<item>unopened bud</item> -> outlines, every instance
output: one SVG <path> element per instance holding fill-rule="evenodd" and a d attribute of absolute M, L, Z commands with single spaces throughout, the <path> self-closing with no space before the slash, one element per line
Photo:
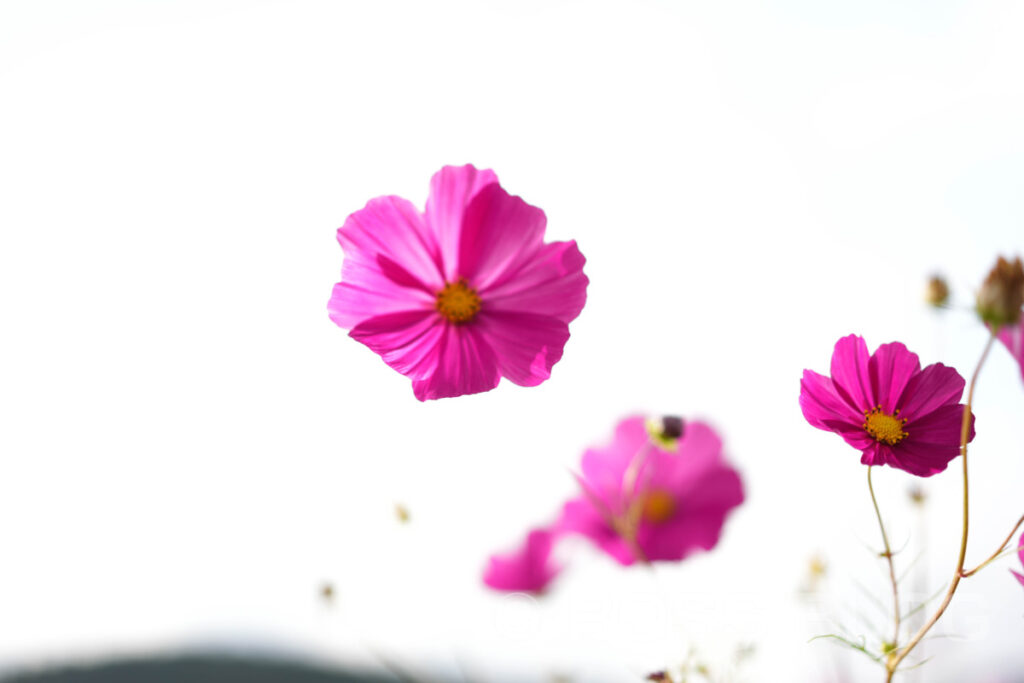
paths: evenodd
<path fill-rule="evenodd" d="M 408 523 L 411 517 L 410 513 L 407 507 L 401 503 L 396 503 L 394 509 L 395 515 L 397 519 L 400 523 Z"/>
<path fill-rule="evenodd" d="M 918 485 L 913 485 L 908 491 L 909 500 L 916 506 L 922 506 L 926 503 L 927 496 L 923 488 Z"/>
<path fill-rule="evenodd" d="M 653 418 L 648 420 L 646 424 L 647 431 L 652 441 L 665 450 L 675 451 L 679 440 L 685 431 L 685 424 L 682 418 L 675 416 L 665 416 L 660 418 Z"/>
<path fill-rule="evenodd" d="M 941 276 L 933 275 L 928 280 L 925 292 L 925 299 L 928 304 L 934 307 L 942 307 L 949 301 L 950 291 L 947 282 Z"/>
<path fill-rule="evenodd" d="M 682 418 L 675 416 L 665 416 L 661 418 L 662 428 L 662 434 L 667 438 L 673 438 L 678 439 L 683 435 L 684 425 Z"/>
<path fill-rule="evenodd" d="M 1024 265 L 1018 256 L 1011 262 L 1000 256 L 984 282 L 977 296 L 977 312 L 984 322 L 996 328 L 1009 324 L 1014 324 L 1020 320 L 1022 307 L 1024 307 Z"/>

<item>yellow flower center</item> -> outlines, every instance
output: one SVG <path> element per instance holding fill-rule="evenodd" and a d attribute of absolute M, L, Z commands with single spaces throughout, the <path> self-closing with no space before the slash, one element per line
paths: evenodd
<path fill-rule="evenodd" d="M 900 411 L 898 409 L 891 415 L 883 411 L 880 405 L 870 411 L 864 410 L 865 420 L 862 426 L 876 441 L 890 445 L 896 445 L 909 435 L 902 429 L 908 420 L 897 417 Z"/>
<path fill-rule="evenodd" d="M 643 502 L 642 516 L 646 521 L 657 524 L 664 522 L 671 518 L 675 512 L 676 508 L 676 504 L 674 499 L 668 492 L 655 490 L 645 495 Z"/>
<path fill-rule="evenodd" d="M 481 300 L 475 289 L 471 288 L 463 278 L 453 282 L 447 283 L 441 291 L 437 294 L 435 307 L 448 321 L 457 324 L 469 321 L 478 313 L 481 307 Z"/>

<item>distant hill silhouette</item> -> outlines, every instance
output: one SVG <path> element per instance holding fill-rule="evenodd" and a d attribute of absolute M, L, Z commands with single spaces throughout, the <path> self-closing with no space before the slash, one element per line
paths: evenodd
<path fill-rule="evenodd" d="M 0 683 L 396 683 L 396 678 L 326 669 L 269 659 L 210 655 L 152 659 L 139 659 L 110 662 L 83 667 L 73 667 L 0 675 Z"/>

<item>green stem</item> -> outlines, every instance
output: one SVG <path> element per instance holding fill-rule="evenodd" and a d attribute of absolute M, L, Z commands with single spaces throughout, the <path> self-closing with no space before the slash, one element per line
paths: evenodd
<path fill-rule="evenodd" d="M 892 586 L 894 609 L 894 633 L 892 643 L 892 649 L 898 647 L 901 618 L 898 591 L 898 586 L 894 566 L 893 556 L 886 531 L 879 508 L 873 487 L 872 478 L 872 466 L 869 466 L 867 478 L 869 490 L 881 533 L 884 549 L 884 556 L 888 563 L 890 579 Z"/>

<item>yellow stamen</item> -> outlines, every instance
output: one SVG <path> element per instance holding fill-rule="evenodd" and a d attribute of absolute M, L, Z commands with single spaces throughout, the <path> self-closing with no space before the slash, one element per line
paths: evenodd
<path fill-rule="evenodd" d="M 674 514 L 676 509 L 676 504 L 674 498 L 667 492 L 655 490 L 645 495 L 643 502 L 642 516 L 647 521 L 656 524 L 664 522 L 671 518 Z"/>
<path fill-rule="evenodd" d="M 909 435 L 902 429 L 908 420 L 897 417 L 900 411 L 897 409 L 894 414 L 885 413 L 879 405 L 870 411 L 864 410 L 865 420 L 862 426 L 876 441 L 890 445 L 896 445 Z"/>
<path fill-rule="evenodd" d="M 471 288 L 463 278 L 447 284 L 437 295 L 435 307 L 448 321 L 458 324 L 471 320 L 479 311 L 481 307 L 481 300 L 475 289 Z"/>

